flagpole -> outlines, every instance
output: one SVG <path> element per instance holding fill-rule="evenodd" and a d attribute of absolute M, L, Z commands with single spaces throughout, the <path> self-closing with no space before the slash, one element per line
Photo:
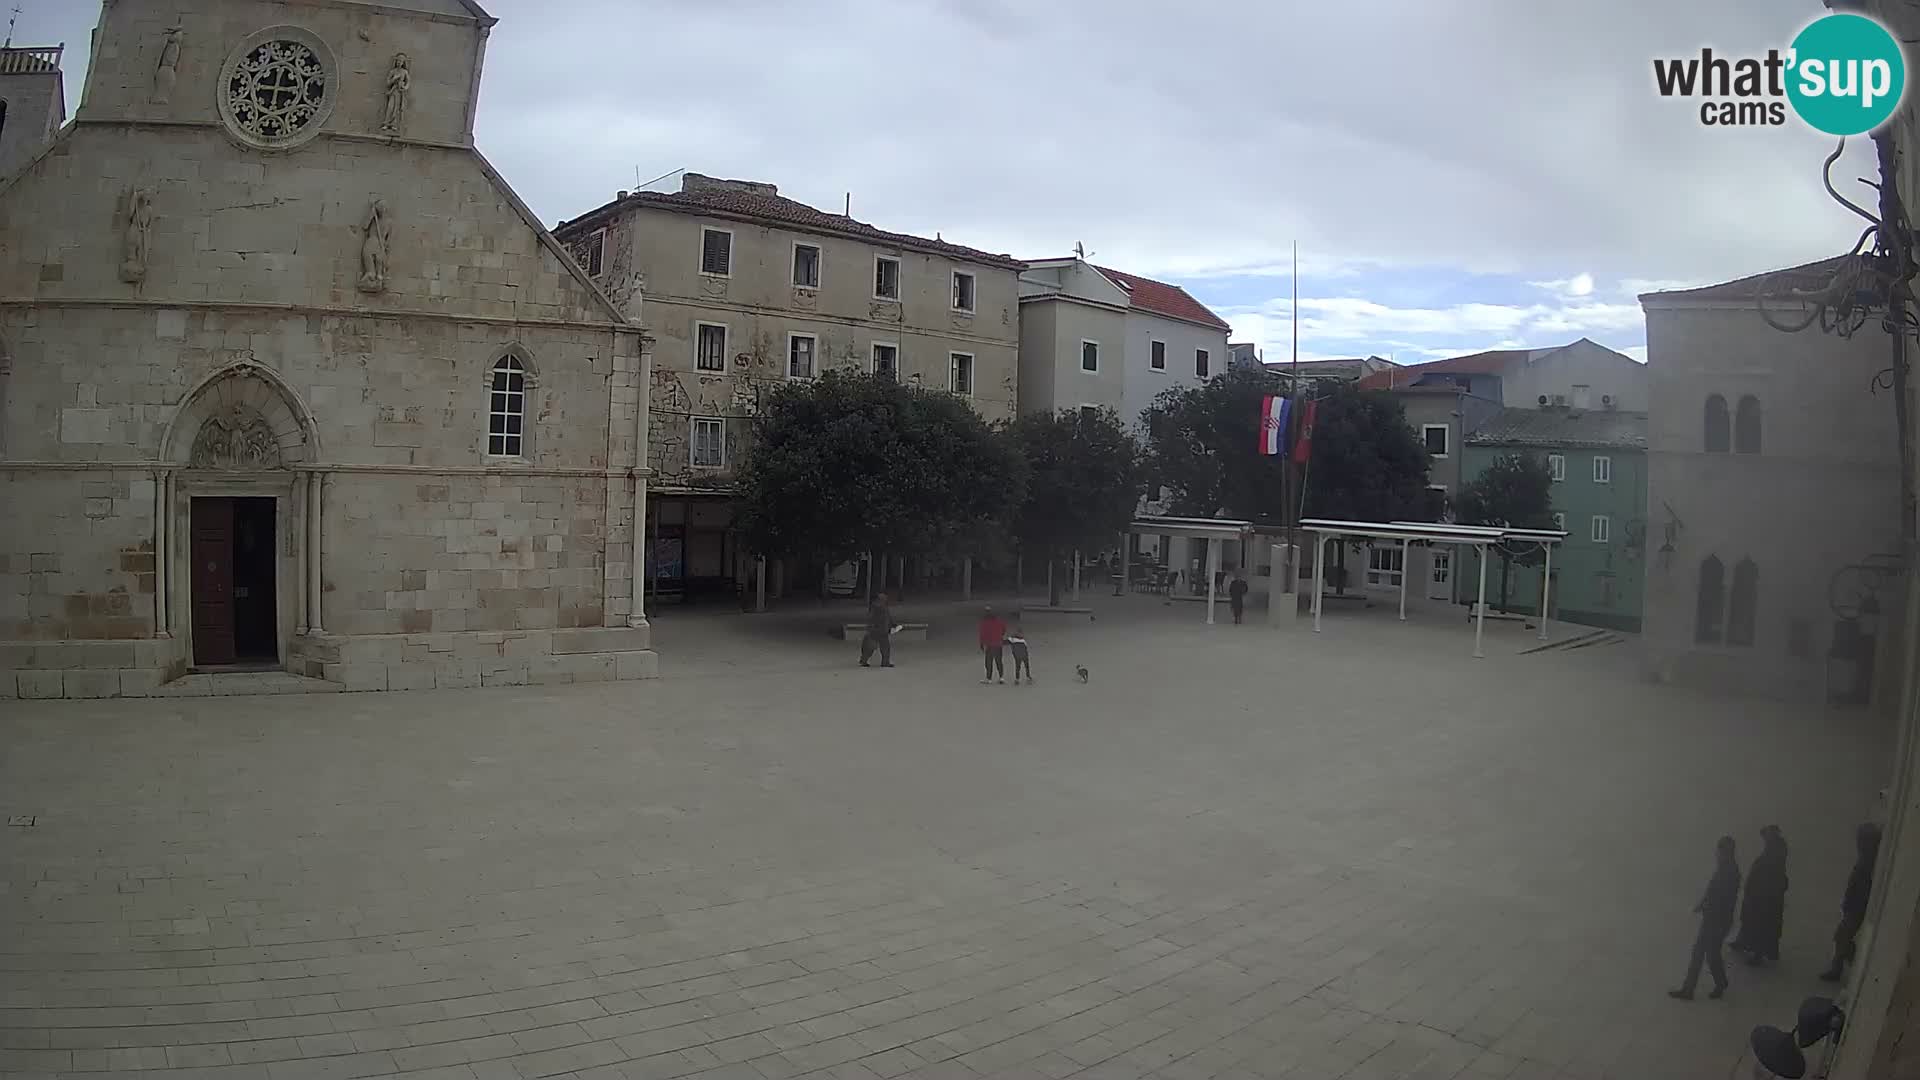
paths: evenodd
<path fill-rule="evenodd" d="M 1287 525 L 1287 550 L 1290 572 L 1284 593 L 1296 593 L 1298 578 L 1297 526 L 1300 515 L 1295 510 L 1291 479 L 1293 475 L 1292 448 L 1283 431 L 1282 440 L 1283 452 L 1286 456 L 1283 462 L 1283 493 Z M 1304 404 L 1299 387 L 1298 358 L 1298 246 L 1295 240 L 1292 245 L 1291 292 L 1290 314 L 1292 326 L 1292 350 L 1290 375 L 1292 404 L 1291 417 L 1297 419 Z M 1304 485 L 1300 494 L 1304 497 Z"/>

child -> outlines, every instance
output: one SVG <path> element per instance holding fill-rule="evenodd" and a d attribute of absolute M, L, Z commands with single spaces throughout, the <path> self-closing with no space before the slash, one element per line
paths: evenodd
<path fill-rule="evenodd" d="M 978 642 L 983 655 L 985 670 L 982 684 L 991 683 L 997 673 L 1001 685 L 1006 683 L 1004 664 L 1004 644 L 1008 625 L 988 605 L 978 625 Z"/>
<path fill-rule="evenodd" d="M 1016 614 L 1005 640 L 1011 651 L 1014 661 L 1014 684 L 1019 685 L 1022 672 L 1025 672 L 1028 686 L 1033 684 L 1029 655 L 1029 647 L 1019 618 Z"/>

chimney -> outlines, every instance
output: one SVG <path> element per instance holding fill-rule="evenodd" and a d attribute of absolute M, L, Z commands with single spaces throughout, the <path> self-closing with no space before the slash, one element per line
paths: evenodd
<path fill-rule="evenodd" d="M 735 192 L 773 197 L 778 195 L 776 184 L 716 178 L 688 171 L 682 177 L 681 193 L 712 192 Z"/>

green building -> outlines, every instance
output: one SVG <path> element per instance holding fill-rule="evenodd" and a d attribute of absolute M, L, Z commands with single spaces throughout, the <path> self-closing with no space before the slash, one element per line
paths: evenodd
<path fill-rule="evenodd" d="M 1642 615 L 1642 586 L 1646 555 L 1648 418 L 1646 412 L 1553 408 L 1500 410 L 1469 434 L 1462 449 L 1461 484 L 1470 484 L 1498 458 L 1517 453 L 1545 456 L 1554 477 L 1552 503 L 1557 526 L 1569 534 L 1552 556 L 1552 617 L 1558 620 L 1638 633 Z M 1544 564 L 1510 566 L 1506 610 L 1538 614 Z M 1456 600 L 1472 604 L 1479 566 L 1470 554 L 1456 580 Z M 1490 607 L 1498 610 L 1501 567 L 1496 554 L 1488 567 L 1487 596 Z"/>

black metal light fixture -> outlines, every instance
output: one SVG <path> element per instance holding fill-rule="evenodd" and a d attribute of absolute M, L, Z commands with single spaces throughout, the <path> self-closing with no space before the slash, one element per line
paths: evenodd
<path fill-rule="evenodd" d="M 1789 1033 L 1771 1025 L 1762 1025 L 1754 1028 L 1750 1036 L 1750 1047 L 1757 1063 L 1773 1075 L 1788 1080 L 1799 1080 L 1806 1075 L 1808 1064 L 1804 1051 L 1830 1037 L 1836 1040 L 1844 1027 L 1845 1015 L 1832 999 L 1817 996 L 1805 999 L 1800 1006 L 1793 1031 Z"/>

